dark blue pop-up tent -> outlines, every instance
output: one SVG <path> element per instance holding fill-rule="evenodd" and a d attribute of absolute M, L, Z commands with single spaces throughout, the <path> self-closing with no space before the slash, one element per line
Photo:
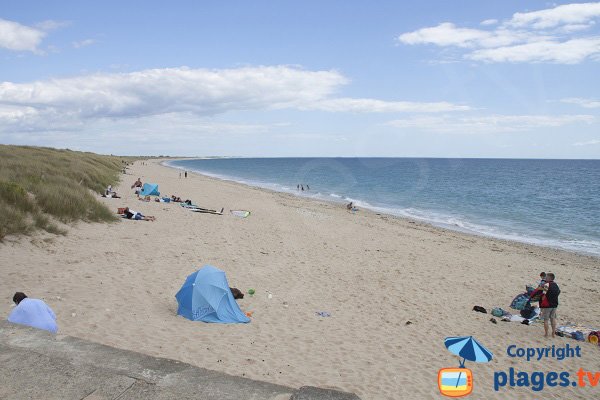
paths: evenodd
<path fill-rule="evenodd" d="M 150 195 L 159 196 L 160 194 L 158 190 L 158 184 L 144 183 L 142 190 L 140 193 L 140 195 L 146 196 Z"/>
<path fill-rule="evenodd" d="M 178 311 L 178 315 L 181 315 L 190 320 L 219 323 L 246 323 L 251 321 L 240 309 L 232 294 L 224 272 L 213 266 L 207 265 L 199 270 L 189 275 L 181 288 L 175 296 L 179 304 Z"/>

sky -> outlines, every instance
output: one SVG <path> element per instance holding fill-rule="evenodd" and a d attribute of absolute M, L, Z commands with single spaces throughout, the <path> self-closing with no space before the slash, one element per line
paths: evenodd
<path fill-rule="evenodd" d="M 305 0 L 301 1 L 21 1 L 0 0 L 0 143 L 58 147 L 109 154 L 134 155 L 286 157 L 294 156 L 469 157 L 534 158 L 600 158 L 600 2 L 580 3 L 506 0 L 402 1 Z"/>

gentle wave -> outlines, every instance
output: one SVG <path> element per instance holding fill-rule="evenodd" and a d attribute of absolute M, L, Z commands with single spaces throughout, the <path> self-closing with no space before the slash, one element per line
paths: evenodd
<path fill-rule="evenodd" d="M 555 248 L 600 256 L 600 241 L 587 238 L 577 238 L 567 233 L 562 235 L 560 229 L 553 227 L 557 237 L 548 237 L 547 232 L 534 230 L 526 226 L 516 226 L 514 222 L 503 220 L 479 220 L 470 216 L 445 213 L 439 210 L 425 209 L 413 207 L 400 207 L 396 205 L 381 203 L 375 203 L 359 196 L 343 195 L 332 191 L 328 192 L 322 187 L 315 191 L 311 190 L 300 191 L 293 187 L 256 178 L 251 179 L 210 171 L 191 165 L 173 165 L 170 161 L 163 164 L 175 168 L 184 169 L 214 178 L 290 194 L 306 198 L 311 198 L 341 204 L 349 202 L 353 202 L 355 206 L 377 212 L 421 221 L 440 227 L 467 233 L 547 247 Z M 560 195 L 547 196 L 555 198 Z M 562 196 L 563 200 L 567 196 Z"/>

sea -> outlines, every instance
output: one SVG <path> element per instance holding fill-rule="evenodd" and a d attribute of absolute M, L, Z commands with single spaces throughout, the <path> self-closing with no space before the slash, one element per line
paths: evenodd
<path fill-rule="evenodd" d="M 442 227 L 470 233 L 600 256 L 600 160 L 489 159 L 423 158 L 208 158 L 168 161 L 170 166 L 217 178 L 315 199 L 344 203 L 353 202 L 356 206 L 378 212 L 420 220 Z"/>

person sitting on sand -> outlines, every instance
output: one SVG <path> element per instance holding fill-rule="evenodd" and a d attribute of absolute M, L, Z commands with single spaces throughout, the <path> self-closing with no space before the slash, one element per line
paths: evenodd
<path fill-rule="evenodd" d="M 353 202 L 351 202 L 346 205 L 347 210 L 352 210 L 353 208 Z"/>
<path fill-rule="evenodd" d="M 171 199 L 174 202 L 182 202 L 181 198 L 177 196 L 173 195 L 172 194 Z"/>
<path fill-rule="evenodd" d="M 24 325 L 39 329 L 46 330 L 56 334 L 58 328 L 56 321 L 56 316 L 52 310 L 44 301 L 37 299 L 30 299 L 22 292 L 16 292 L 13 297 L 13 302 L 17 305 L 11 312 L 8 317 L 8 321 L 12 323 Z"/>
<path fill-rule="evenodd" d="M 145 216 L 139 212 L 134 211 L 132 210 L 128 207 L 126 207 L 123 215 L 128 219 L 140 220 L 151 221 L 155 221 L 155 217 L 153 216 Z"/>
<path fill-rule="evenodd" d="M 131 187 L 132 189 L 135 188 L 139 188 L 143 187 L 143 182 L 142 184 L 141 178 L 138 177 L 138 178 Z"/>

